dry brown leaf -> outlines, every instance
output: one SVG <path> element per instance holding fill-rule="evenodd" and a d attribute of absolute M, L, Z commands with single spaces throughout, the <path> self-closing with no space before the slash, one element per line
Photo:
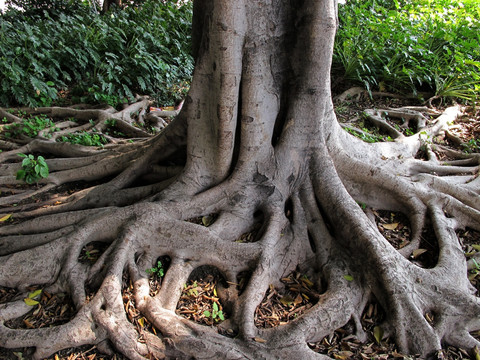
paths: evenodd
<path fill-rule="evenodd" d="M 258 337 L 254 337 L 254 338 L 253 340 L 260 343 L 266 343 L 266 340 L 262 338 Z"/>
<path fill-rule="evenodd" d="M 428 251 L 425 249 L 417 249 L 413 251 L 412 255 L 414 259 L 418 258 L 421 255 L 426 252 Z"/>
<path fill-rule="evenodd" d="M 290 296 L 288 295 L 284 295 L 286 296 L 283 296 L 280 300 L 281 303 L 285 305 L 291 305 L 293 303 L 294 299 Z"/>
<path fill-rule="evenodd" d="M 296 306 L 302 303 L 303 302 L 303 298 L 302 298 L 301 294 L 298 294 L 295 299 L 294 301 L 294 305 Z"/>
<path fill-rule="evenodd" d="M 398 227 L 399 223 L 392 223 L 390 224 L 382 224 L 383 227 L 388 230 L 394 230 Z"/>

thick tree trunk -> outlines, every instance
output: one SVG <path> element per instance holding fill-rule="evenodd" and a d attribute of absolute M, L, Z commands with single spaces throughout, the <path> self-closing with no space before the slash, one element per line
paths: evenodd
<path fill-rule="evenodd" d="M 401 351 L 426 356 L 441 348 L 442 342 L 470 349 L 480 344 L 469 332 L 480 329 L 480 303 L 467 278 L 467 264 L 454 230 L 467 226 L 480 231 L 479 179 L 474 176 L 479 167 L 462 167 L 461 177 L 440 178 L 442 165 L 412 159 L 422 143 L 421 134 L 389 143 L 366 144 L 343 131 L 336 121 L 330 91 L 330 66 L 336 25 L 336 2 L 332 0 L 272 1 L 240 0 L 197 1 L 194 25 L 197 35 L 193 49 L 197 60 L 192 86 L 182 112 L 162 134 L 139 145 L 126 145 L 99 156 L 114 179 L 65 206 L 42 210 L 43 217 L 0 228 L 0 284 L 22 290 L 33 284 L 45 286 L 49 292 L 69 291 L 79 313 L 64 326 L 20 332 L 3 324 L 29 310 L 22 300 L 0 305 L 0 345 L 6 347 L 36 346 L 38 359 L 71 345 L 110 343 L 133 360 L 150 356 L 173 358 L 280 359 L 323 357 L 307 347 L 352 320 L 359 338 L 366 337 L 359 320 L 368 301 L 375 297 L 387 314 L 383 328 L 385 335 L 394 337 Z M 183 288 L 193 271 L 204 266 L 217 268 L 228 283 L 235 284 L 241 274 L 249 273 L 246 287 L 241 291 L 231 285 L 219 290 L 219 296 L 230 316 L 221 326 L 227 333 L 191 322 L 174 313 Z M 313 307 L 288 324 L 269 329 L 255 327 L 255 312 L 271 285 L 281 287 L 281 279 L 296 269 L 308 274 L 321 294 Z M 404 212 L 413 227 L 410 244 L 400 252 L 392 247 L 358 205 L 357 201 L 374 208 Z M 158 331 L 157 335 L 141 332 L 126 320 L 121 287 L 123 275 L 127 273 L 134 285 L 135 306 Z M 438 262 L 433 268 L 423 269 L 408 259 L 419 245 L 421 234 L 429 221 L 433 226 L 439 249 Z M 151 296 L 146 271 L 162 256 L 170 256 L 171 262 L 158 294 Z M 95 265 L 87 266 L 77 261 L 81 248 L 94 240 L 108 244 L 108 248 Z M 140 187 L 137 180 L 157 167 L 166 167 L 171 159 L 183 168 Z M 213 213 L 217 220 L 207 228 L 185 220 Z M 259 224 L 260 230 L 255 242 L 245 243 L 235 241 Z M 439 132 L 441 120 L 434 127 L 425 129 L 425 134 Z M 68 175 L 60 171 L 52 176 L 58 183 Z M 435 313 L 433 325 L 424 318 L 426 313 Z M 94 295 L 87 296 L 87 289 L 95 289 Z"/>

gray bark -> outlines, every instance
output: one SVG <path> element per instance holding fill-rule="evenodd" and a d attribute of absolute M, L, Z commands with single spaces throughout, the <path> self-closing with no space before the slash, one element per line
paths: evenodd
<path fill-rule="evenodd" d="M 21 300 L 0 305 L 0 347 L 35 346 L 37 360 L 68 346 L 103 343 L 107 339 L 130 359 L 159 358 L 191 358 L 260 359 L 323 358 L 307 347 L 353 319 L 359 339 L 365 335 L 358 323 L 368 299 L 376 298 L 388 315 L 383 326 L 386 335 L 394 337 L 401 352 L 426 356 L 448 344 L 469 349 L 480 344 L 469 332 L 480 329 L 480 302 L 467 278 L 467 264 L 454 230 L 465 227 L 480 230 L 479 179 L 465 174 L 478 172 L 467 165 L 460 181 L 454 176 L 441 176 L 439 163 L 413 159 L 422 144 L 421 134 L 382 144 L 367 144 L 343 131 L 336 121 L 330 91 L 330 65 L 336 25 L 336 2 L 331 0 L 278 1 L 215 0 L 197 13 L 194 28 L 202 31 L 194 47 L 197 60 L 193 82 L 182 112 L 160 135 L 140 143 L 106 149 L 98 154 L 78 153 L 72 162 L 73 170 L 65 170 L 59 160 L 49 161 L 60 169 L 45 183 L 75 180 L 91 168 L 92 178 L 115 174 L 114 179 L 86 191 L 64 205 L 19 213 L 18 218 L 36 216 L 16 225 L 0 226 L 0 285 L 24 290 L 31 284 L 41 284 L 50 292 L 69 291 L 79 312 L 72 321 L 58 327 L 23 331 L 8 328 L 3 323 L 30 310 Z M 227 324 L 237 335 L 234 339 L 220 334 L 216 329 L 189 322 L 174 312 L 182 289 L 193 270 L 204 265 L 214 266 L 233 284 L 244 270 L 252 274 L 244 291 L 227 290 L 232 311 Z M 318 287 L 325 290 L 311 310 L 286 325 L 261 330 L 254 325 L 254 313 L 271 284 L 279 285 L 281 278 L 297 268 L 310 272 Z M 380 209 L 400 211 L 408 216 L 413 230 L 408 255 L 393 249 L 356 202 Z M 126 271 L 134 284 L 136 307 L 159 331 L 159 335 L 141 334 L 126 320 L 122 300 L 122 276 Z M 432 222 L 439 249 L 439 262 L 431 269 L 423 269 L 408 259 L 416 247 L 427 221 Z M 157 295 L 150 296 L 146 269 L 152 267 L 158 257 L 166 255 L 173 259 Z M 92 241 L 108 243 L 108 249 L 92 267 L 79 263 L 78 256 L 83 246 Z M 260 238 L 254 243 L 234 242 L 244 233 L 250 231 L 260 217 L 262 224 Z M 208 229 L 185 220 L 214 213 L 218 218 Z M 162 176 L 145 186 L 132 185 L 136 179 L 152 175 L 155 165 Z M 100 282 L 94 297 L 87 301 L 86 284 Z M 446 125 L 441 118 L 434 126 L 423 131 L 434 135 Z M 164 169 L 170 158 L 176 158 L 174 172 Z M 430 325 L 423 315 L 435 312 L 435 325 Z M 91 156 L 99 157 L 96 162 L 85 161 Z"/>

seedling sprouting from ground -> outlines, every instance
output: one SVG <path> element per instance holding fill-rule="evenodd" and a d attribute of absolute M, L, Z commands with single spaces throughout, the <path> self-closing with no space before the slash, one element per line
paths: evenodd
<path fill-rule="evenodd" d="M 154 267 L 147 269 L 146 272 L 151 275 L 156 275 L 161 278 L 162 277 L 164 276 L 164 271 L 163 266 L 161 261 L 157 261 L 157 265 Z"/>
<path fill-rule="evenodd" d="M 48 166 L 45 160 L 42 156 L 35 157 L 35 156 L 31 154 L 27 155 L 20 153 L 18 155 L 23 158 L 22 165 L 21 169 L 16 173 L 16 180 L 24 180 L 27 184 L 31 184 L 36 183 L 42 178 L 47 178 L 49 174 Z"/>
<path fill-rule="evenodd" d="M 225 320 L 222 309 L 221 311 L 218 305 L 215 301 L 212 306 L 212 310 L 211 312 L 207 310 L 203 313 L 205 317 L 210 318 L 210 317 L 215 321 L 223 321 Z"/>

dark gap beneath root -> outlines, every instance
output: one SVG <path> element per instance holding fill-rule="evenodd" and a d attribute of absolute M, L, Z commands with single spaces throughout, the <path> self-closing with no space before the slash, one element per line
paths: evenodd
<path fill-rule="evenodd" d="M 224 306 L 226 299 L 221 299 L 222 290 L 230 287 L 223 275 L 215 266 L 205 265 L 197 268 L 193 271 L 185 284 L 176 309 L 177 314 L 197 323 L 208 326 L 216 326 L 228 319 L 228 314 Z"/>
<path fill-rule="evenodd" d="M 366 306 L 363 312 L 360 321 L 363 329 L 367 335 L 367 342 L 360 342 L 355 335 L 357 331 L 355 323 L 352 319 L 346 324 L 321 340 L 314 343 L 308 343 L 308 346 L 315 352 L 326 355 L 336 359 L 367 359 L 375 357 L 379 354 L 384 354 L 385 358 L 405 358 L 397 352 L 393 339 L 389 338 L 384 339 L 380 339 L 383 332 L 381 325 L 386 316 L 385 312 L 376 299 L 372 299 Z M 379 341 L 376 338 L 376 333 Z"/>
<path fill-rule="evenodd" d="M 305 313 L 318 302 L 320 293 L 316 288 L 314 281 L 298 271 L 295 271 L 280 280 L 284 285 L 282 289 L 275 288 L 272 284 L 268 289 L 262 302 L 257 308 L 255 312 L 255 325 L 259 328 L 271 328 L 286 324 Z"/>
<path fill-rule="evenodd" d="M 9 320 L 5 322 L 5 326 L 12 329 L 36 329 L 61 325 L 67 323 L 75 317 L 76 311 L 72 300 L 68 294 L 64 293 L 51 294 L 45 291 L 39 291 L 43 289 L 38 286 L 33 286 L 28 288 L 29 292 L 23 300 L 27 305 L 31 306 L 31 310 L 27 313 L 18 318 Z"/>
<path fill-rule="evenodd" d="M 141 312 L 137 309 L 134 294 L 134 289 L 133 284 L 129 275 L 128 271 L 124 271 L 122 279 L 122 298 L 126 316 L 129 322 L 133 324 L 136 328 L 139 333 L 143 331 L 147 331 L 153 334 L 158 335 L 162 333 L 158 330 L 151 324 L 147 318 L 143 316 Z"/>
<path fill-rule="evenodd" d="M 87 264 L 94 265 L 98 259 L 105 251 L 109 247 L 109 243 L 97 241 L 93 241 L 85 245 L 82 249 L 77 260 L 81 263 Z"/>

